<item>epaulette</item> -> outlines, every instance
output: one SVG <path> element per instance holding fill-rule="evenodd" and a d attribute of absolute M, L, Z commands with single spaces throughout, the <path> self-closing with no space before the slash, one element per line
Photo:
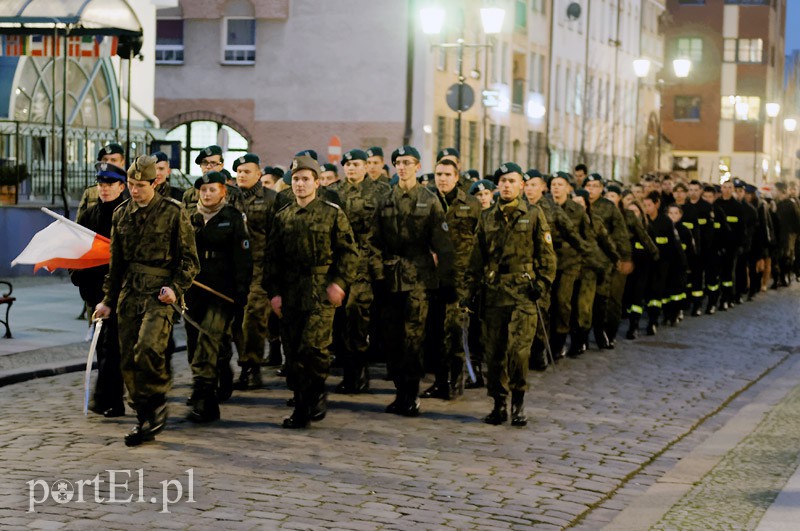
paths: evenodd
<path fill-rule="evenodd" d="M 115 212 L 126 205 L 126 204 L 130 202 L 132 200 L 129 198 L 127 199 L 126 199 L 122 202 L 116 207 L 115 206 L 114 212 Z"/>
<path fill-rule="evenodd" d="M 176 200 L 168 196 L 164 196 L 163 199 L 169 203 L 170 203 L 177 207 L 182 208 L 183 206 L 182 202 Z"/>
<path fill-rule="evenodd" d="M 341 210 L 341 207 L 338 205 L 334 203 L 323 199 L 322 202 L 338 210 Z"/>
<path fill-rule="evenodd" d="M 285 202 L 276 212 L 276 214 L 281 212 L 291 205 L 296 204 L 295 202 Z"/>
<path fill-rule="evenodd" d="M 430 194 L 430 195 L 438 200 L 437 193 L 433 190 L 427 187 L 423 186 L 422 185 L 421 189 Z"/>

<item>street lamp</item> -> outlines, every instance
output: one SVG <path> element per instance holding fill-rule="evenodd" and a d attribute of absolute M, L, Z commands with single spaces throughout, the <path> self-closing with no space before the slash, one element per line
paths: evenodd
<path fill-rule="evenodd" d="M 466 43 L 463 38 L 459 38 L 455 43 L 445 43 L 432 45 L 432 47 L 449 48 L 458 48 L 458 80 L 456 98 L 456 109 L 457 115 L 455 137 L 455 147 L 460 153 L 461 147 L 462 112 L 468 109 L 472 105 L 471 101 L 465 106 L 464 96 L 465 78 L 463 74 L 463 62 L 464 48 L 492 48 L 492 44 Z M 441 32 L 445 18 L 445 9 L 435 6 L 420 9 L 423 33 L 430 35 L 435 35 Z M 484 34 L 493 35 L 501 31 L 506 10 L 496 7 L 486 7 L 480 9 L 480 13 Z M 464 32 L 463 26 L 461 32 L 462 36 Z"/>
<path fill-rule="evenodd" d="M 666 84 L 663 79 L 658 79 L 655 84 L 654 87 L 658 94 L 658 110 L 656 122 L 657 124 L 657 146 L 656 173 L 660 169 L 661 159 L 661 148 L 662 126 L 661 114 L 662 100 L 662 89 Z M 647 77 L 650 71 L 651 61 L 646 58 L 639 58 L 632 61 L 634 72 L 639 81 L 643 83 L 643 79 Z M 672 64 L 674 75 L 678 78 L 686 78 L 691 70 L 691 60 L 683 58 L 673 60 Z"/>

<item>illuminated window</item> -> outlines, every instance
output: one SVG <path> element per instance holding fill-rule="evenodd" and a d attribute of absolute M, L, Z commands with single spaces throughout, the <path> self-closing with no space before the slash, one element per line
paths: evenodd
<path fill-rule="evenodd" d="M 721 119 L 743 121 L 756 121 L 760 119 L 760 97 L 730 95 L 721 97 Z"/>

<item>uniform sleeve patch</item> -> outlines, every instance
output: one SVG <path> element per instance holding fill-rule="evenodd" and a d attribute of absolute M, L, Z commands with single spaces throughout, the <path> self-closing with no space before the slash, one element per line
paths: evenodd
<path fill-rule="evenodd" d="M 443 222 L 441 226 L 444 231 L 447 232 L 449 231 L 449 227 L 447 223 L 445 222 Z"/>
<path fill-rule="evenodd" d="M 545 240 L 548 244 L 552 244 L 552 237 L 550 232 L 548 230 L 545 234 L 544 238 Z"/>
<path fill-rule="evenodd" d="M 250 243 L 248 239 L 244 239 L 243 241 L 242 239 L 242 249 L 244 250 L 248 250 L 250 247 Z"/>

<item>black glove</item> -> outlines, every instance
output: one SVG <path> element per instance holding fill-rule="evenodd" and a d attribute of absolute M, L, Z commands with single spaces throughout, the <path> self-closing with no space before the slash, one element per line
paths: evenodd
<path fill-rule="evenodd" d="M 439 289 L 439 293 L 441 300 L 447 304 L 452 304 L 458 302 L 458 294 L 455 286 L 449 285 L 442 285 Z"/>
<path fill-rule="evenodd" d="M 542 293 L 540 288 L 537 282 L 531 281 L 529 284 L 528 292 L 528 296 L 532 302 L 538 301 L 541 297 Z"/>

